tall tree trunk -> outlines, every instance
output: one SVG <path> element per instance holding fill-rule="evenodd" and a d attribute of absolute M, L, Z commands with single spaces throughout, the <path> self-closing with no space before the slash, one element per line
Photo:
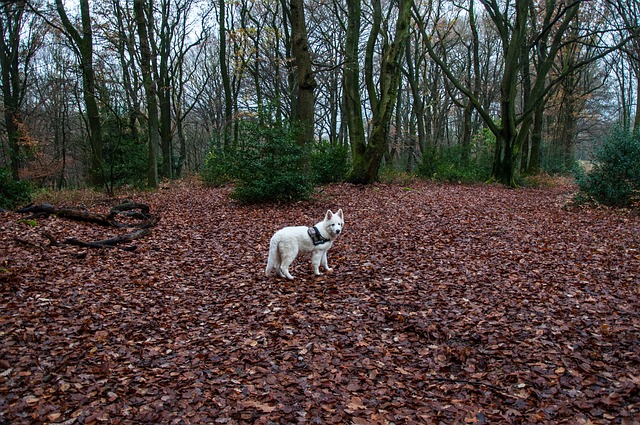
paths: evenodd
<path fill-rule="evenodd" d="M 316 84 L 313 73 L 304 13 L 304 4 L 303 0 L 290 0 L 292 51 L 295 61 L 296 66 L 297 106 L 297 114 L 294 118 L 298 120 L 302 126 L 302 130 L 298 135 L 298 144 L 302 145 L 312 142 L 314 138 L 314 91 Z"/>
<path fill-rule="evenodd" d="M 414 58 L 413 51 L 411 45 L 411 39 L 407 40 L 406 51 L 407 77 L 411 91 L 412 99 L 412 111 L 417 128 L 418 137 L 417 144 L 422 147 L 426 145 L 425 114 L 425 110 L 424 106 L 425 102 L 424 96 L 420 93 L 419 78 L 415 70 L 417 66 L 413 64 Z M 410 171 L 409 166 L 410 162 L 408 165 L 408 171 Z"/>
<path fill-rule="evenodd" d="M 472 37 L 472 43 L 468 53 L 468 79 L 472 94 L 475 98 L 479 98 L 481 81 L 480 74 L 480 63 L 479 54 L 480 42 L 476 22 L 474 1 L 470 0 L 469 5 L 469 20 Z M 464 122 L 463 132 L 461 162 L 464 164 L 468 164 L 471 151 L 471 141 L 475 126 L 473 120 L 473 113 L 474 107 L 471 99 L 466 99 L 463 112 L 463 124 Z"/>
<path fill-rule="evenodd" d="M 496 146 L 492 171 L 492 179 L 506 185 L 515 186 L 515 159 L 520 147 L 517 143 L 518 135 L 516 111 L 518 79 L 521 71 L 521 51 L 526 39 L 529 6 L 527 2 L 521 1 L 515 7 L 515 20 L 509 43 L 503 47 L 504 53 L 504 71 L 500 85 L 501 98 L 500 103 L 500 116 L 502 120 L 499 130 L 496 135 Z M 504 39 L 509 39 L 509 33 L 503 34 Z"/>
<path fill-rule="evenodd" d="M 157 152 L 160 140 L 159 133 L 159 122 L 156 86 L 151 69 L 151 52 L 145 7 L 145 0 L 133 0 L 134 11 L 138 32 L 140 45 L 141 68 L 143 79 L 143 84 L 147 101 L 147 115 L 149 146 L 148 169 L 147 185 L 152 188 L 158 187 L 158 175 Z"/>
<path fill-rule="evenodd" d="M 633 128 L 634 133 L 640 133 L 640 72 L 636 71 L 636 106 L 634 123 Z"/>
<path fill-rule="evenodd" d="M 544 114 L 545 104 L 541 103 L 535 108 L 530 141 L 530 154 L 526 172 L 531 175 L 539 174 L 540 169 L 540 153 L 542 142 L 542 132 L 544 120 Z"/>
<path fill-rule="evenodd" d="M 172 91 L 172 80 L 169 62 L 170 58 L 172 34 L 173 30 L 168 22 L 170 10 L 168 1 L 162 1 L 162 12 L 158 51 L 152 56 L 159 58 L 159 62 L 157 80 L 159 84 L 157 88 L 158 106 L 160 111 L 159 124 L 159 133 L 162 157 L 162 177 L 169 178 L 173 178 L 173 143 L 171 99 Z"/>
<path fill-rule="evenodd" d="M 364 168 L 364 154 L 366 146 L 366 142 L 362 114 L 362 105 L 360 93 L 360 70 L 358 58 L 360 30 L 361 24 L 361 0 L 347 0 L 348 16 L 345 45 L 344 86 L 344 112 L 352 152 L 353 168 Z"/>
<path fill-rule="evenodd" d="M 368 144 L 359 146 L 354 150 L 353 167 L 349 180 L 354 183 L 370 184 L 378 180 L 378 175 L 381 163 L 388 144 L 389 131 L 394 109 L 396 104 L 398 88 L 402 70 L 401 61 L 409 35 L 409 25 L 412 0 L 398 0 L 398 14 L 393 41 L 387 46 L 383 47 L 379 78 L 379 93 L 370 98 L 372 113 L 371 133 Z M 369 93 L 373 93 L 371 81 L 368 81 Z M 379 3 L 379 0 L 374 0 L 374 11 L 379 10 L 375 3 Z M 372 64 L 371 59 L 365 59 L 366 63 Z M 367 48 L 367 56 L 372 49 Z M 365 70 L 365 73 L 371 73 L 371 70 Z"/>
<path fill-rule="evenodd" d="M 577 129 L 576 106 L 576 97 L 574 82 L 574 78 L 570 76 L 563 81 L 564 95 L 558 123 L 560 127 L 558 144 L 559 143 L 560 165 L 563 170 L 570 170 L 574 160 L 574 143 Z"/>
<path fill-rule="evenodd" d="M 529 99 L 531 92 L 531 76 L 528 46 L 522 46 L 521 53 L 521 58 L 522 88 L 523 104 L 528 104 L 530 100 Z M 529 134 L 523 140 L 520 164 L 520 172 L 526 172 L 529 168 L 529 162 L 531 157 L 530 152 L 531 147 L 530 142 L 531 138 Z"/>
<path fill-rule="evenodd" d="M 220 70 L 224 94 L 224 125 L 222 145 L 223 149 L 227 149 L 231 146 L 233 118 L 233 103 L 231 83 L 229 74 L 227 53 L 226 46 L 226 17 L 225 0 L 219 0 L 219 37 L 220 41 L 219 54 Z"/>
<path fill-rule="evenodd" d="M 85 103 L 89 128 L 89 136 L 91 144 L 91 180 L 94 185 L 101 186 L 105 183 L 103 165 L 103 142 L 102 125 L 96 95 L 95 71 L 93 65 L 93 35 L 89 4 L 89 0 L 80 0 L 82 36 L 68 18 L 62 0 L 55 0 L 58 13 L 65 30 L 79 52 L 82 72 L 83 94 L 83 99 Z"/>
<path fill-rule="evenodd" d="M 5 123 L 8 141 L 10 166 L 13 179 L 19 180 L 20 154 L 20 138 L 19 129 L 21 122 L 19 111 L 20 95 L 19 51 L 20 45 L 20 32 L 22 25 L 22 18 L 24 14 L 24 3 L 19 2 L 13 7 L 8 4 L 3 7 L 0 23 L 0 55 L 1 77 Z"/>

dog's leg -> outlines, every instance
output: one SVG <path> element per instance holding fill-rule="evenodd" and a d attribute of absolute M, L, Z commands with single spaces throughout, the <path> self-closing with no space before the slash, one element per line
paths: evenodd
<path fill-rule="evenodd" d="M 282 262 L 282 257 L 278 251 L 278 253 L 275 268 L 277 275 L 282 278 L 287 278 L 286 274 L 285 274 Z"/>
<path fill-rule="evenodd" d="M 285 277 L 290 280 L 294 279 L 292 275 L 291 275 L 289 271 L 289 267 L 295 259 L 297 255 L 297 251 L 289 247 L 289 249 L 285 249 L 284 252 L 280 252 L 280 265 L 279 269 L 282 277 Z"/>
<path fill-rule="evenodd" d="M 316 251 L 312 253 L 311 262 L 313 271 L 315 275 L 320 275 L 323 273 L 321 273 L 319 268 L 322 261 L 324 261 L 324 253 L 320 251 Z"/>
<path fill-rule="evenodd" d="M 333 269 L 328 266 L 327 253 L 329 251 L 324 251 L 321 260 L 321 264 L 324 269 L 328 272 L 332 271 Z"/>
<path fill-rule="evenodd" d="M 278 243 L 273 237 L 270 241 L 270 246 L 267 264 L 265 271 L 265 276 L 270 276 L 273 270 L 276 270 L 277 273 L 280 274 L 279 269 L 280 257 L 278 247 Z"/>
<path fill-rule="evenodd" d="M 280 276 L 286 278 L 290 280 L 292 280 L 295 278 L 290 274 L 289 270 L 289 267 L 290 263 L 285 266 L 284 263 L 280 270 Z"/>

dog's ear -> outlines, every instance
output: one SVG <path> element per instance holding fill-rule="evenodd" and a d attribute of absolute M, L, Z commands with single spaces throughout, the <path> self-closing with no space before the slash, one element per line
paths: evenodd
<path fill-rule="evenodd" d="M 325 220 L 330 220 L 332 218 L 333 214 L 331 210 L 327 210 L 326 214 L 325 215 Z"/>
<path fill-rule="evenodd" d="M 336 214 L 341 220 L 344 220 L 343 212 L 342 209 L 339 209 Z"/>

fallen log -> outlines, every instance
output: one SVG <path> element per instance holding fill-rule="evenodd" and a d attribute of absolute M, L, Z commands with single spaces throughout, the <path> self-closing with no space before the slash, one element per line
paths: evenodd
<path fill-rule="evenodd" d="M 121 235 L 116 237 L 105 240 L 89 242 L 85 242 L 74 238 L 69 238 L 62 242 L 63 244 L 95 248 L 113 247 L 120 244 L 130 242 L 148 235 L 152 232 L 146 228 L 144 229 L 140 229 L 130 234 Z"/>
<path fill-rule="evenodd" d="M 27 219 L 39 218 L 45 216 L 54 215 L 63 218 L 92 223 L 107 227 L 149 228 L 155 226 L 159 221 L 159 216 L 149 213 L 149 206 L 145 204 L 130 202 L 128 201 L 122 204 L 112 207 L 110 213 L 106 216 L 90 212 L 86 210 L 74 208 L 59 208 L 47 203 L 36 205 L 31 205 L 16 211 L 18 213 L 32 213 Z M 140 221 L 136 223 L 121 223 L 116 220 L 118 215 L 123 215 Z M 138 212 L 133 210 L 140 210 Z"/>
<path fill-rule="evenodd" d="M 82 241 L 75 238 L 68 238 L 61 242 L 57 241 L 55 237 L 44 231 L 43 236 L 49 240 L 50 246 L 69 245 L 91 248 L 111 248 L 140 239 L 151 234 L 150 228 L 155 226 L 159 222 L 160 216 L 150 213 L 149 205 L 127 201 L 122 204 L 113 207 L 107 216 L 96 214 L 86 210 L 71 208 L 58 208 L 50 204 L 31 205 L 15 212 L 22 213 L 30 213 L 29 219 L 53 215 L 63 218 L 96 224 L 107 227 L 128 228 L 136 229 L 134 232 L 99 241 Z M 118 216 L 123 216 L 137 221 L 130 223 L 122 223 L 116 220 Z M 130 251 L 136 250 L 136 246 L 128 246 L 120 249 Z"/>
<path fill-rule="evenodd" d="M 115 227 L 115 224 L 104 216 L 90 212 L 85 210 L 68 208 L 58 208 L 46 203 L 44 204 L 29 206 L 16 211 L 18 213 L 29 213 L 33 214 L 25 219 L 31 219 L 43 217 L 47 217 L 50 215 L 55 215 L 59 217 L 97 224 L 108 227 Z"/>

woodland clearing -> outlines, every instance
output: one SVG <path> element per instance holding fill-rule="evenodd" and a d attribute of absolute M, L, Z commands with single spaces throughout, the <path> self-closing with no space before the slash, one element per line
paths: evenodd
<path fill-rule="evenodd" d="M 240 424 L 327 423 L 352 424 L 467 423 L 640 423 L 640 217 L 629 212 L 565 206 L 572 188 L 510 189 L 500 186 L 415 183 L 409 186 L 391 185 L 358 186 L 343 184 L 326 186 L 313 200 L 290 205 L 244 206 L 229 199 L 230 189 L 178 183 L 157 192 L 131 195 L 161 217 L 149 235 L 131 242 L 135 250 L 52 244 L 53 239 L 103 240 L 128 231 L 53 216 L 31 219 L 14 212 L 0 212 L 0 423 L 113 423 Z M 275 230 L 288 225 L 314 225 L 328 209 L 344 209 L 345 230 L 328 254 L 334 272 L 316 278 L 310 271 L 308 259 L 297 259 L 293 268 L 294 281 L 264 277 L 269 239 Z M 94 200 L 85 208 L 104 214 L 121 199 Z"/>

